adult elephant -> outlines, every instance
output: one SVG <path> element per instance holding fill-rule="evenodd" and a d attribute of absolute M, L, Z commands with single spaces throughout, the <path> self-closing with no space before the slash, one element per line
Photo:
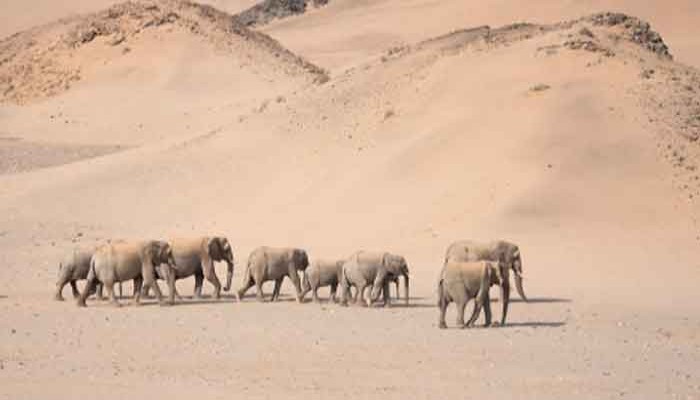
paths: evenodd
<path fill-rule="evenodd" d="M 407 263 L 404 257 L 387 252 L 378 252 L 358 251 L 349 257 L 343 265 L 342 288 L 342 305 L 347 305 L 350 287 L 354 286 L 361 301 L 365 301 L 364 296 L 364 290 L 368 287 L 372 288 L 366 302 L 369 307 L 379 296 L 383 292 L 385 307 L 390 305 L 389 283 L 393 281 L 400 276 L 404 277 L 405 295 L 405 304 L 409 303 L 409 272 Z"/>
<path fill-rule="evenodd" d="M 170 239 L 170 243 L 177 267 L 175 271 L 175 281 L 195 275 L 194 297 L 201 298 L 203 282 L 205 278 L 214 286 L 214 298 L 220 299 L 221 285 L 214 268 L 214 262 L 227 262 L 227 273 L 224 291 L 230 290 L 234 269 L 234 258 L 232 248 L 227 238 L 221 236 L 207 237 Z M 157 279 L 164 279 L 163 266 L 159 264 L 156 268 Z M 148 295 L 148 290 L 144 289 L 144 295 Z M 180 297 L 175 288 L 175 296 Z"/>
<path fill-rule="evenodd" d="M 78 306 L 85 307 L 87 298 L 94 286 L 99 282 L 104 285 L 111 302 L 115 305 L 120 306 L 114 294 L 114 284 L 128 280 L 134 280 L 135 303 L 139 305 L 142 284 L 146 287 L 152 287 L 161 305 L 165 304 L 159 287 L 156 280 L 155 265 L 165 264 L 168 268 L 161 269 L 166 276 L 170 291 L 169 296 L 169 304 L 174 303 L 175 285 L 175 272 L 176 264 L 171 247 L 167 242 L 150 240 L 148 241 L 126 242 L 119 242 L 106 244 L 99 247 L 92 256 L 87 281 L 87 286 L 78 300 Z"/>
<path fill-rule="evenodd" d="M 275 284 L 271 301 L 275 301 L 278 299 L 282 282 L 285 277 L 289 277 L 292 281 L 295 287 L 296 293 L 296 299 L 298 303 L 302 303 L 302 292 L 299 275 L 299 272 L 303 272 L 309 265 L 309 260 L 306 251 L 298 248 L 277 248 L 264 246 L 254 249 L 249 256 L 247 266 L 243 276 L 242 284 L 236 295 L 239 302 L 249 288 L 255 285 L 257 289 L 256 297 L 260 303 L 264 301 L 262 286 L 264 282 L 272 280 Z"/>
<path fill-rule="evenodd" d="M 59 264 L 59 268 L 54 299 L 58 301 L 63 301 L 62 291 L 66 284 L 70 283 L 74 299 L 79 298 L 80 293 L 77 287 L 77 281 L 87 279 L 90 267 L 90 261 L 95 248 L 74 248 L 69 253 L 64 256 Z M 99 298 L 102 299 L 102 284 L 97 284 L 97 293 Z"/>
<path fill-rule="evenodd" d="M 512 243 L 500 240 L 484 243 L 474 241 L 465 240 L 452 243 L 448 248 L 445 255 L 445 264 L 452 262 L 485 261 L 503 261 L 498 265 L 502 270 L 500 273 L 502 278 L 500 286 L 502 307 L 501 324 L 505 323 L 508 310 L 510 295 L 510 289 L 509 270 L 513 270 L 515 279 L 516 289 L 523 300 L 527 301 L 522 285 L 523 276 L 522 271 L 522 263 L 520 251 L 518 246 Z"/>

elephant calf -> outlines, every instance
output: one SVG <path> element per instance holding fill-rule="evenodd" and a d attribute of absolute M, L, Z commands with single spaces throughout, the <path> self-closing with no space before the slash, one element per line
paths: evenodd
<path fill-rule="evenodd" d="M 236 294 L 238 302 L 244 296 L 245 292 L 253 286 L 256 286 L 257 290 L 256 296 L 259 302 L 264 302 L 264 297 L 262 287 L 263 283 L 270 280 L 275 281 L 275 284 L 271 300 L 274 301 L 278 300 L 281 284 L 285 277 L 289 277 L 292 281 L 296 290 L 296 299 L 300 304 L 302 300 L 302 292 L 298 273 L 303 271 L 309 266 L 308 256 L 305 250 L 294 248 L 282 248 L 260 247 L 252 251 L 248 259 L 247 267 L 244 273 L 242 285 Z"/>
<path fill-rule="evenodd" d="M 446 328 L 445 317 L 447 307 L 453 300 L 457 305 L 457 325 L 461 328 L 472 325 L 479 315 L 482 305 L 485 312 L 485 326 L 489 326 L 491 322 L 491 314 L 489 290 L 492 285 L 501 283 L 502 278 L 498 262 L 484 261 L 476 262 L 449 262 L 445 264 L 441 272 L 437 289 L 438 293 L 438 306 L 440 311 L 439 326 L 442 329 Z M 475 299 L 475 306 L 471 317 L 467 323 L 463 322 L 466 305 L 470 299 Z"/>
<path fill-rule="evenodd" d="M 366 301 L 368 307 L 377 299 L 383 291 L 384 304 L 386 307 L 390 306 L 389 284 L 400 276 L 404 276 L 405 292 L 405 304 L 409 303 L 409 278 L 407 262 L 404 257 L 386 252 L 373 252 L 359 251 L 350 256 L 343 266 L 343 273 L 341 282 L 342 290 L 342 305 L 347 305 L 350 287 L 354 286 L 361 301 L 365 301 L 364 292 L 367 287 L 373 287 Z"/>
<path fill-rule="evenodd" d="M 75 248 L 63 258 L 59 265 L 58 277 L 56 285 L 55 300 L 59 301 L 63 301 L 62 291 L 66 284 L 70 283 L 73 295 L 77 299 L 80 295 L 77 285 L 77 281 L 87 279 L 90 267 L 90 261 L 95 249 L 85 249 Z M 100 283 L 97 287 L 98 298 L 102 298 L 102 286 Z"/>
<path fill-rule="evenodd" d="M 135 284 L 134 291 L 136 304 L 139 304 L 142 284 L 147 287 L 152 286 L 159 301 L 163 306 L 163 298 L 155 277 L 155 266 L 165 264 L 169 267 L 162 270 L 167 274 L 168 285 L 170 289 L 169 300 L 171 305 L 174 301 L 175 271 L 173 271 L 176 265 L 171 247 L 167 242 L 159 241 L 141 241 L 139 242 L 126 242 L 110 243 L 99 247 L 92 256 L 86 287 L 78 301 L 78 306 L 85 307 L 87 298 L 92 288 L 99 282 L 104 285 L 111 302 L 115 305 L 119 306 L 114 293 L 114 283 L 133 279 Z"/>
<path fill-rule="evenodd" d="M 317 291 L 319 287 L 330 286 L 330 300 L 336 303 L 336 295 L 337 289 L 342 277 L 342 270 L 345 260 L 316 260 L 304 271 L 301 297 L 302 301 L 308 292 L 312 291 L 313 301 L 319 302 Z"/>

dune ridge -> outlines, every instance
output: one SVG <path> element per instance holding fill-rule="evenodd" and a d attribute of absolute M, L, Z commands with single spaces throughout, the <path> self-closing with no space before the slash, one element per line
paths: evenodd
<path fill-rule="evenodd" d="M 150 30 L 167 28 L 180 30 L 204 38 L 216 46 L 226 48 L 233 52 L 240 51 L 267 53 L 262 55 L 261 64 L 283 63 L 282 69 L 289 74 L 307 73 L 316 81 L 325 81 L 328 77 L 323 70 L 286 49 L 266 34 L 248 29 L 233 16 L 207 5 L 179 0 L 148 0 L 121 3 L 101 12 L 68 18 L 10 36 L 0 42 L 0 85 L 1 101 L 23 104 L 36 99 L 54 96 L 67 90 L 81 78 L 82 64 L 87 60 L 82 60 L 80 54 L 82 48 L 93 43 L 104 46 L 119 46 L 123 53 L 129 52 L 133 42 Z"/>

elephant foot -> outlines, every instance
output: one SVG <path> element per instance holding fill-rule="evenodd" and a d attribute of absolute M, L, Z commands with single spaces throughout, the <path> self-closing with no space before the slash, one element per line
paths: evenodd
<path fill-rule="evenodd" d="M 162 301 L 158 304 L 162 307 L 167 307 L 175 305 L 173 301 Z"/>
<path fill-rule="evenodd" d="M 440 322 L 439 325 L 439 329 L 447 329 L 447 326 L 445 322 Z"/>
<path fill-rule="evenodd" d="M 78 302 L 77 305 L 78 307 L 83 308 L 87 307 L 86 303 L 84 302 Z"/>
<path fill-rule="evenodd" d="M 65 299 L 60 295 L 55 295 L 54 298 L 55 301 L 65 301 Z"/>
<path fill-rule="evenodd" d="M 463 323 L 457 323 L 457 328 L 460 329 L 464 329 L 468 327 L 468 325 L 462 322 Z"/>

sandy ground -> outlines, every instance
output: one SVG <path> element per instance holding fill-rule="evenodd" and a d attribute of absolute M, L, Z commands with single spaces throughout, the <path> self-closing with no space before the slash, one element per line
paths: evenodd
<path fill-rule="evenodd" d="M 82 79 L 62 94 L 22 105 L 0 104 L 0 155 L 12 157 L 24 172 L 2 167 L 0 192 L 0 399 L 154 397 L 256 398 L 403 398 L 467 397 L 555 399 L 568 398 L 700 398 L 700 321 L 697 317 L 699 263 L 697 143 L 683 138 L 700 115 L 698 71 L 655 56 L 629 41 L 610 41 L 602 28 L 587 24 L 524 36 L 518 30 L 498 43 L 457 35 L 421 44 L 455 29 L 520 21 L 555 22 L 617 7 L 651 21 L 681 63 L 699 64 L 695 3 L 679 1 L 676 10 L 662 2 L 541 2 L 541 8 L 503 1 L 493 8 L 454 1 L 387 1 L 334 1 L 327 7 L 261 29 L 312 62 L 331 71 L 331 80 L 320 86 L 286 62 L 247 46 L 233 51 L 169 26 L 148 30 L 128 43 L 129 53 L 109 50 L 96 41 L 81 48 L 69 59 L 81 65 Z M 233 286 L 238 287 L 247 254 L 257 245 L 301 246 L 313 257 L 341 257 L 361 248 L 393 251 L 407 256 L 412 276 L 411 305 L 384 309 L 293 303 L 291 283 L 284 282 L 282 302 L 258 304 L 251 295 L 240 305 L 228 295 L 221 301 L 189 299 L 175 306 L 112 307 L 92 300 L 85 309 L 52 300 L 58 260 L 68 249 L 113 238 L 156 238 L 224 233 L 232 242 L 237 262 Z M 444 250 L 452 240 L 463 239 L 510 239 L 522 247 L 529 303 L 513 301 L 506 327 L 438 330 L 435 285 Z M 4 34 L 79 12 L 100 10 L 109 2 L 10 2 L 4 9 Z M 586 26 L 615 56 L 563 46 Z M 250 2 L 217 2 L 230 13 L 246 7 Z M 180 293 L 191 294 L 192 279 L 177 283 Z M 387 48 L 402 44 L 412 45 L 389 54 Z M 448 325 L 454 325 L 454 308 L 448 310 Z"/>

